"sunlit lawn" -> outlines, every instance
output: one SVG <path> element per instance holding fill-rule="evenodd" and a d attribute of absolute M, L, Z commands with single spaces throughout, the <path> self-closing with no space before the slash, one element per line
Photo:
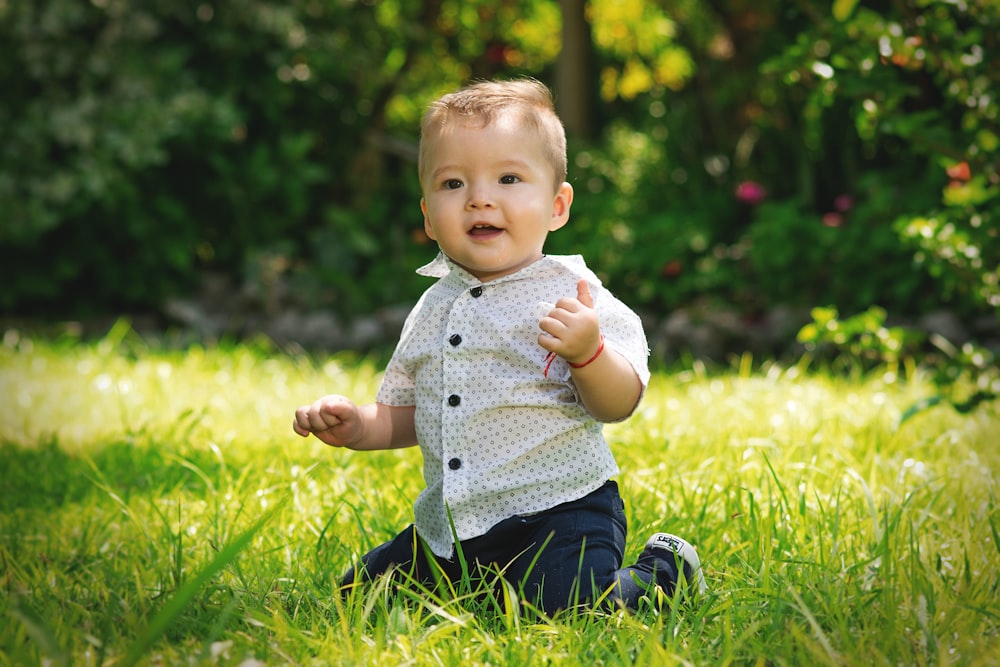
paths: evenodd
<path fill-rule="evenodd" d="M 410 503 L 421 488 L 419 451 L 356 454 L 300 439 L 289 429 L 293 408 L 331 391 L 370 401 L 379 385 L 378 364 L 349 357 L 313 358 L 246 346 L 171 351 L 147 345 L 120 327 L 99 343 L 30 340 L 9 331 L 0 347 L 0 557 L 0 664 L 447 665 L 817 664 L 822 665 L 997 664 L 1000 659 L 1000 506 L 996 477 L 1000 466 L 1000 415 L 994 402 L 964 416 L 940 405 L 899 424 L 901 413 L 934 389 L 917 371 L 896 382 L 878 372 L 849 379 L 765 363 L 713 374 L 698 370 L 655 374 L 639 415 L 607 430 L 619 461 L 630 526 L 629 556 L 634 556 L 650 533 L 661 529 L 685 536 L 698 546 L 710 586 L 709 594 L 688 605 L 668 605 L 663 612 L 542 618 L 502 599 L 484 603 L 457 584 L 455 595 L 417 597 L 388 604 L 391 594 L 380 588 L 342 600 L 333 588 L 352 556 L 385 540 L 410 522 Z"/>

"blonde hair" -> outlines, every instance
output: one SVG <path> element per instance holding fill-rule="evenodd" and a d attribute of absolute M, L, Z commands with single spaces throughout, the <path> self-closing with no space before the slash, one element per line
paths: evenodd
<path fill-rule="evenodd" d="M 513 113 L 522 124 L 538 133 L 544 154 L 554 171 L 556 190 L 567 178 L 567 156 L 565 131 L 561 121 L 555 111 L 552 94 L 546 86 L 534 79 L 525 78 L 506 81 L 484 81 L 471 84 L 455 92 L 447 94 L 430 104 L 422 117 L 418 165 L 418 175 L 422 184 L 427 167 L 427 140 L 438 134 L 450 122 L 457 120 L 461 122 L 475 121 L 486 127 L 502 114 Z"/>

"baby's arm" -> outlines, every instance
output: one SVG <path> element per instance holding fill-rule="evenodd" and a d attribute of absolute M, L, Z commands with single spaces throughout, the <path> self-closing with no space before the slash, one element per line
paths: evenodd
<path fill-rule="evenodd" d="M 581 279 L 578 283 L 578 297 L 560 299 L 555 308 L 538 324 L 546 334 L 539 335 L 539 344 L 548 351 L 558 354 L 571 364 L 571 373 L 585 407 L 592 416 L 600 421 L 611 422 L 625 418 L 634 411 L 642 394 L 642 383 L 633 367 L 624 357 L 610 349 L 605 349 L 597 314 L 593 307 L 593 299 L 586 281 Z"/>
<path fill-rule="evenodd" d="M 359 406 L 343 396 L 328 395 L 296 410 L 292 428 L 299 436 L 307 437 L 311 433 L 327 445 L 358 450 L 372 450 L 402 448 L 417 444 L 414 420 L 415 407 L 411 406 L 392 406 L 376 403 Z"/>

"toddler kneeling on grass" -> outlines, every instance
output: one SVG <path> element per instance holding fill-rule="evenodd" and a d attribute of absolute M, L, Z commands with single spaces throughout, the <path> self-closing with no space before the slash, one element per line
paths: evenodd
<path fill-rule="evenodd" d="M 652 535 L 634 564 L 622 568 L 627 528 L 623 502 L 613 477 L 620 471 L 602 433 L 602 423 L 625 420 L 635 411 L 649 381 L 647 342 L 638 316 L 605 289 L 580 256 L 552 256 L 542 253 L 547 235 L 568 223 L 573 194 L 567 175 L 566 137 L 547 88 L 533 80 L 475 83 L 431 104 L 422 121 L 418 166 L 425 231 L 440 247 L 439 257 L 417 272 L 436 279 L 408 316 L 374 403 L 360 406 L 343 396 L 328 395 L 296 410 L 293 428 L 300 436 L 314 435 L 328 445 L 366 451 L 420 445 L 426 487 L 414 503 L 414 523 L 393 539 L 364 555 L 341 582 L 349 588 L 386 574 L 430 587 L 442 572 L 454 582 L 463 576 L 463 562 L 482 578 L 501 572 L 526 600 L 547 613 L 608 601 L 634 609 L 658 587 L 671 596 L 680 582 L 692 592 L 705 590 L 699 559 L 691 544 L 665 532 Z"/>

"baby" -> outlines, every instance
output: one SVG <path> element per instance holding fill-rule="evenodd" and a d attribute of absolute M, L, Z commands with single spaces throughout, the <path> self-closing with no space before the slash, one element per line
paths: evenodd
<path fill-rule="evenodd" d="M 301 436 L 313 435 L 328 445 L 366 451 L 420 445 L 426 486 L 414 504 L 414 523 L 393 539 L 364 555 L 341 582 L 346 589 L 383 575 L 430 585 L 440 571 L 456 582 L 465 563 L 480 578 L 501 572 L 527 602 L 547 613 L 610 602 L 634 609 L 658 587 L 669 596 L 680 584 L 686 593 L 705 590 L 698 554 L 688 542 L 663 532 L 651 536 L 634 565 L 622 568 L 627 529 L 623 503 L 614 476 L 620 472 L 602 432 L 602 423 L 626 420 L 637 408 L 649 379 L 647 344 L 639 317 L 608 291 L 580 256 L 549 256 L 542 253 L 547 235 L 568 223 L 574 193 L 567 176 L 566 138 L 547 87 L 534 80 L 479 82 L 440 98 L 429 107 L 422 120 L 418 167 L 425 232 L 441 248 L 437 258 L 417 273 L 437 279 L 410 312 L 374 403 L 360 406 L 343 396 L 328 395 L 296 410 L 293 428 Z"/>

